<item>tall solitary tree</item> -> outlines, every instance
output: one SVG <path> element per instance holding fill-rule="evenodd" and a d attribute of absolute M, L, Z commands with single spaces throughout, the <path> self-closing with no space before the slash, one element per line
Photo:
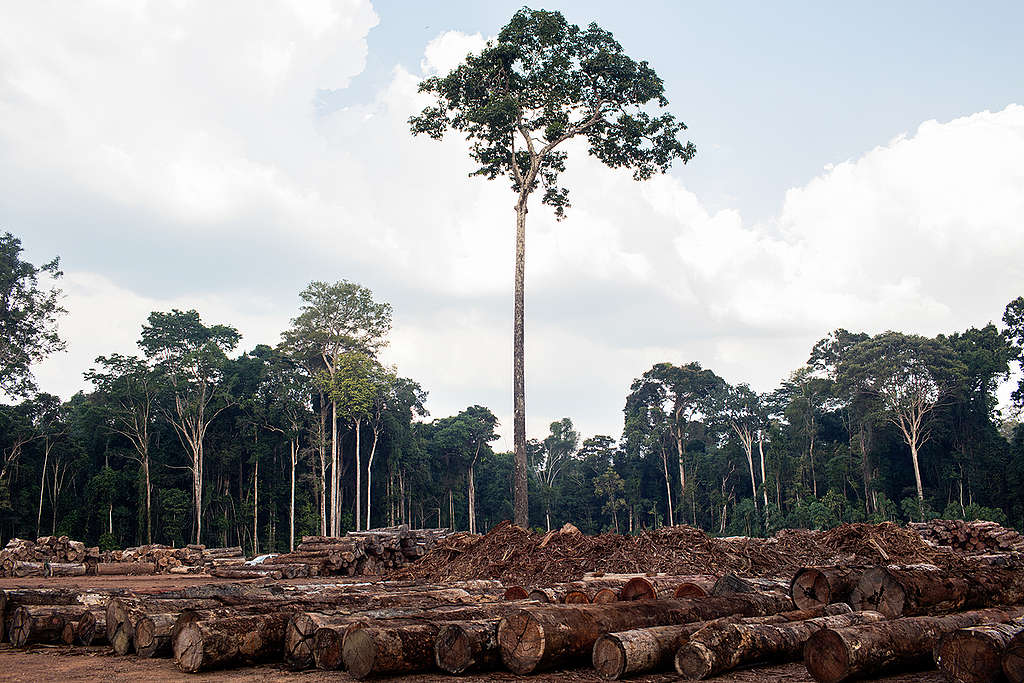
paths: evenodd
<path fill-rule="evenodd" d="M 9 233 L 2 233 L 0 237 L 0 392 L 13 396 L 29 396 L 36 388 L 30 366 L 53 352 L 63 350 L 65 345 L 58 335 L 56 323 L 58 317 L 66 312 L 60 304 L 61 291 L 54 287 L 48 289 L 40 284 L 40 277 L 55 279 L 62 275 L 57 258 L 39 267 L 19 258 L 22 249 L 20 240 Z"/>
<path fill-rule="evenodd" d="M 472 173 L 491 179 L 506 177 L 515 196 L 516 232 L 513 356 L 514 442 L 514 519 L 520 526 L 528 525 L 524 350 L 525 227 L 529 199 L 536 189 L 543 187 L 541 202 L 551 206 L 560 220 L 569 206 L 567 189 L 558 183 L 566 161 L 565 143 L 578 137 L 586 140 L 589 153 L 611 168 L 630 168 L 639 181 L 668 170 L 674 160 L 689 161 L 697 150 L 677 137 L 687 126 L 669 114 L 652 115 L 650 105 L 667 106 L 663 82 L 647 63 L 629 58 L 612 34 L 593 23 L 584 28 L 568 23 L 561 13 L 522 8 L 479 55 L 468 55 L 463 63 L 446 75 L 427 78 L 418 89 L 435 97 L 437 102 L 410 119 L 411 132 L 440 140 L 449 128 L 465 136 L 470 143 L 470 156 L 479 167 Z"/>

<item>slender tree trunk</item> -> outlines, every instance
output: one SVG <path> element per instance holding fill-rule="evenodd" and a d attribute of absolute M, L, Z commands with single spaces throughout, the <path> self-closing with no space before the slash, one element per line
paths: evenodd
<path fill-rule="evenodd" d="M 291 475 L 290 498 L 289 533 L 289 548 L 290 552 L 294 552 L 295 507 L 295 472 L 297 464 L 297 441 L 293 438 L 290 443 L 291 451 Z"/>
<path fill-rule="evenodd" d="M 859 437 L 859 445 L 861 453 L 861 459 L 862 473 L 866 513 L 869 514 L 872 512 L 872 497 L 870 493 L 871 475 L 869 457 L 868 459 L 867 430 L 862 422 L 858 427 Z"/>
<path fill-rule="evenodd" d="M 680 506 L 682 506 L 684 501 L 687 487 L 684 465 L 684 457 L 685 451 L 683 443 L 683 438 L 680 433 L 676 438 L 678 466 L 680 481 Z M 672 523 L 670 520 L 670 526 Z"/>
<path fill-rule="evenodd" d="M 513 382 L 514 388 L 514 521 L 519 526 L 525 528 L 529 526 L 526 440 L 525 391 L 524 348 L 524 297 L 525 275 L 525 225 L 527 210 L 527 194 L 521 194 L 516 205 L 516 244 L 514 298 Z M 523 188 L 524 193 L 529 190 L 528 186 Z"/>
<path fill-rule="evenodd" d="M 767 483 L 764 451 L 763 446 L 763 430 L 759 429 L 758 432 L 758 446 L 759 450 L 762 485 L 762 492 L 764 507 L 766 511 L 768 504 L 767 487 Z"/>
<path fill-rule="evenodd" d="M 379 429 L 375 427 L 373 433 L 373 441 L 367 464 L 367 480 L 366 515 L 365 519 L 366 529 L 372 528 L 371 519 L 372 478 L 372 466 L 378 441 Z"/>
<path fill-rule="evenodd" d="M 201 529 L 202 525 L 201 508 L 201 489 L 202 467 L 202 454 L 200 445 L 193 445 L 193 490 L 195 521 L 195 534 L 194 543 L 199 544 L 201 541 Z"/>
<path fill-rule="evenodd" d="M 454 515 L 453 490 L 449 487 L 449 504 L 450 522 L 450 526 L 453 532 L 455 530 Z"/>
<path fill-rule="evenodd" d="M 48 464 L 49 448 L 44 448 L 44 460 L 41 477 L 40 490 L 39 505 L 37 518 L 36 537 L 41 536 L 41 519 L 44 496 L 46 473 Z"/>
<path fill-rule="evenodd" d="M 331 486 L 331 536 L 338 536 L 340 528 L 338 516 L 340 511 L 338 501 L 339 479 L 339 457 L 337 437 L 337 402 L 332 399 L 332 415 L 331 420 L 332 426 L 331 433 L 331 475 L 332 479 Z"/>
<path fill-rule="evenodd" d="M 920 472 L 917 440 L 915 434 L 915 438 L 910 439 L 910 447 L 914 470 L 917 493 L 919 500 L 923 500 L 923 489 L 921 476 Z"/>
<path fill-rule="evenodd" d="M 253 485 L 254 501 L 253 524 L 253 547 L 254 555 L 258 555 L 258 454 L 255 457 Z"/>
<path fill-rule="evenodd" d="M 355 421 L 355 435 L 356 439 L 355 448 L 355 487 L 356 491 L 355 504 L 355 529 L 359 531 L 362 527 L 361 522 L 361 464 L 360 441 L 360 435 L 361 419 L 357 418 Z"/>
<path fill-rule="evenodd" d="M 812 491 L 815 498 L 818 496 L 817 490 L 817 486 L 814 463 L 814 453 L 815 431 L 816 431 L 813 419 L 812 419 L 810 428 L 809 453 L 810 468 L 812 483 Z"/>
<path fill-rule="evenodd" d="M 142 463 L 145 487 L 146 507 L 146 534 L 147 544 L 152 544 L 152 518 L 151 514 L 152 504 L 152 488 L 150 476 L 150 466 L 148 448 L 142 458 Z"/>
<path fill-rule="evenodd" d="M 470 533 L 476 533 L 475 495 L 475 480 L 474 473 L 475 457 L 469 468 L 467 474 L 467 488 L 468 506 L 469 528 Z"/>
<path fill-rule="evenodd" d="M 668 522 L 669 526 L 674 526 L 672 495 L 666 455 L 663 450 L 662 454 L 664 477 L 666 489 L 666 494 L 668 518 Z M 632 522 L 630 531 L 632 531 Z"/>

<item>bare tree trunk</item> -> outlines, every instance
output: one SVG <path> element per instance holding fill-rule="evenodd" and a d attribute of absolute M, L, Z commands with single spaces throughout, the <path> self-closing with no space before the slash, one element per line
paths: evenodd
<path fill-rule="evenodd" d="M 48 464 L 48 458 L 50 450 L 48 446 L 44 450 L 44 460 L 41 477 L 39 504 L 37 519 L 36 537 L 40 536 L 42 508 L 44 497 L 46 472 Z"/>
<path fill-rule="evenodd" d="M 152 493 L 152 489 L 150 475 L 150 470 L 149 455 L 148 450 L 144 453 L 142 464 L 145 482 L 146 504 L 146 534 L 147 544 L 152 544 L 152 520 L 151 513 L 152 503 L 151 499 Z"/>
<path fill-rule="evenodd" d="M 258 455 L 255 456 L 253 488 L 254 498 L 253 526 L 253 545 L 254 555 L 258 555 Z"/>
<path fill-rule="evenodd" d="M 295 472 L 297 464 L 297 440 L 293 438 L 290 443 L 291 457 L 291 475 L 290 498 L 289 533 L 289 548 L 290 552 L 294 552 L 295 509 Z"/>
<path fill-rule="evenodd" d="M 356 491 L 355 504 L 355 529 L 359 531 L 362 527 L 361 522 L 361 464 L 360 441 L 360 436 L 361 418 L 355 418 L 355 435 L 356 439 L 355 450 L 355 487 Z"/>
<path fill-rule="evenodd" d="M 678 466 L 680 481 L 680 506 L 683 505 L 685 495 L 687 487 L 684 466 L 684 458 L 685 450 L 683 444 L 683 438 L 680 433 L 676 438 Z M 670 526 L 672 523 L 670 520 Z"/>
<path fill-rule="evenodd" d="M 814 463 L 814 453 L 815 431 L 816 431 L 813 419 L 811 421 L 809 444 L 809 454 L 810 468 L 812 483 L 812 493 L 816 499 L 818 495 L 817 490 L 817 486 Z"/>
<path fill-rule="evenodd" d="M 320 535 L 327 536 L 327 521 L 328 523 L 326 504 L 327 497 L 326 474 L 326 408 L 321 393 L 320 428 L 320 432 L 318 436 L 318 452 L 320 469 L 319 476 L 319 496 L 320 524 Z"/>
<path fill-rule="evenodd" d="M 514 329 L 513 370 L 514 400 L 514 520 L 517 525 L 524 528 L 529 527 L 525 403 L 524 338 L 525 237 L 525 225 L 528 195 L 521 193 L 516 206 L 516 244 L 514 298 Z M 523 192 L 529 191 L 529 185 L 522 188 Z"/>
<path fill-rule="evenodd" d="M 859 434 L 859 445 L 861 452 L 861 457 L 862 473 L 866 513 L 871 514 L 873 506 L 870 491 L 870 485 L 871 479 L 870 464 L 868 456 L 868 445 L 867 441 L 869 437 L 866 429 L 863 423 L 861 423 L 858 430 Z"/>
<path fill-rule="evenodd" d="M 365 519 L 366 529 L 372 528 L 371 519 L 372 476 L 372 467 L 379 435 L 379 428 L 375 427 L 373 431 L 373 440 L 370 454 L 368 458 L 367 467 L 367 480 L 366 515 Z"/>
<path fill-rule="evenodd" d="M 917 493 L 919 500 L 923 500 L 923 488 L 919 465 L 918 448 L 916 434 L 914 439 L 910 439 L 910 447 L 914 470 Z"/>
<path fill-rule="evenodd" d="M 762 491 L 764 507 L 766 511 L 768 504 L 767 487 L 767 483 L 764 451 L 763 446 L 763 429 L 758 429 L 758 444 L 760 459 L 760 463 L 762 482 Z"/>
<path fill-rule="evenodd" d="M 337 402 L 332 399 L 332 414 L 331 421 L 332 425 L 331 446 L 331 519 L 330 523 L 331 531 L 330 536 L 338 536 L 340 527 L 338 518 L 340 513 L 338 502 L 339 476 L 339 458 L 337 436 Z"/>
<path fill-rule="evenodd" d="M 668 522 L 669 526 L 674 526 L 672 496 L 669 473 L 667 466 L 667 458 L 663 449 L 662 454 L 664 477 L 666 489 L 667 502 Z M 632 531 L 632 524 L 630 530 Z"/>
<path fill-rule="evenodd" d="M 476 533 L 475 492 L 475 481 L 474 470 L 475 458 L 474 461 L 470 464 L 467 475 L 468 517 L 469 515 L 469 529 L 470 533 Z"/>

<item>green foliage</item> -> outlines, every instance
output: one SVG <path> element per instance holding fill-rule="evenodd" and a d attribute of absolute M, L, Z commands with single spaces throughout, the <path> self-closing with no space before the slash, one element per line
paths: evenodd
<path fill-rule="evenodd" d="M 66 348 L 57 331 L 57 319 L 66 312 L 60 304 L 61 292 L 58 288 L 41 285 L 40 278 L 56 280 L 62 276 L 57 258 L 38 267 L 21 259 L 21 241 L 9 233 L 3 233 L 0 237 L 0 392 L 13 397 L 30 396 L 37 389 L 30 367 L 50 354 Z"/>
<path fill-rule="evenodd" d="M 901 507 L 904 517 L 909 521 L 914 521 L 921 522 L 937 518 L 938 514 L 932 508 L 927 501 L 914 497 L 906 497 L 901 502 Z"/>
<path fill-rule="evenodd" d="M 116 536 L 110 533 L 104 533 L 99 536 L 98 543 L 99 549 L 102 551 L 107 551 L 120 549 L 120 544 Z"/>

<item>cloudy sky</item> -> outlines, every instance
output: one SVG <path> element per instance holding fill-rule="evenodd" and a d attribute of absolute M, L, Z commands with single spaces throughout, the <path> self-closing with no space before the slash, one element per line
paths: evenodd
<path fill-rule="evenodd" d="M 395 306 L 395 329 L 386 359 L 430 391 L 430 412 L 441 417 L 474 403 L 489 405 L 502 420 L 502 447 L 510 447 L 513 199 L 505 183 L 472 179 L 463 141 L 412 139 L 405 120 L 425 104 L 415 87 L 424 76 L 446 71 L 500 29 L 519 3 L 314 0 L 231 2 L 104 1 L 4 3 L 0 17 L 0 228 L 21 237 L 30 261 L 61 255 L 68 315 L 61 324 L 69 349 L 36 368 L 41 389 L 67 396 L 85 386 L 81 375 L 97 354 L 133 351 L 141 324 L 152 309 L 197 308 L 208 323 L 232 323 L 244 333 L 243 348 L 276 341 L 298 309 L 298 293 L 311 279 L 358 281 Z M 529 215 L 527 249 L 527 396 L 529 436 L 543 436 L 549 421 L 569 415 L 585 435 L 621 433 L 621 411 L 630 382 L 655 362 L 697 360 L 730 380 L 767 390 L 805 361 L 811 344 L 837 326 L 877 333 L 888 328 L 934 335 L 998 320 L 1007 301 L 1024 293 L 1024 10 L 1020 3 L 863 2 L 836 8 L 818 3 L 684 3 L 548 2 L 575 23 L 598 22 L 664 78 L 672 112 L 687 123 L 699 153 L 691 163 L 644 184 L 601 166 L 575 146 L 565 176 L 574 206 L 561 224 L 538 204 Z"/>

